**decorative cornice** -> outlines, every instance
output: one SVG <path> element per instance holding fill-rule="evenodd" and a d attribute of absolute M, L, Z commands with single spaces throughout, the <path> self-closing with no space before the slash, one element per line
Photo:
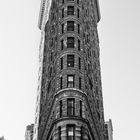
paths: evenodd
<path fill-rule="evenodd" d="M 95 2 L 97 10 L 97 22 L 99 22 L 101 18 L 100 9 L 99 4 L 99 0 L 95 0 Z"/>
<path fill-rule="evenodd" d="M 44 29 L 44 26 L 47 21 L 48 21 L 49 13 L 52 1 L 53 0 L 41 0 L 40 12 L 39 17 L 38 26 L 40 30 Z"/>

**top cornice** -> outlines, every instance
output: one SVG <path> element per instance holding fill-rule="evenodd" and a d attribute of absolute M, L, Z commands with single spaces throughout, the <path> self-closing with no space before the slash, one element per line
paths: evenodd
<path fill-rule="evenodd" d="M 38 26 L 40 30 L 44 29 L 44 26 L 48 19 L 49 15 L 50 8 L 51 6 L 52 0 L 41 0 L 40 12 L 39 17 Z"/>
<path fill-rule="evenodd" d="M 46 23 L 48 21 L 50 8 L 51 6 L 52 0 L 41 0 L 40 12 L 39 17 L 38 26 L 40 30 L 43 30 Z M 95 2 L 97 13 L 97 22 L 99 22 L 101 17 L 100 14 L 99 0 L 95 0 Z"/>

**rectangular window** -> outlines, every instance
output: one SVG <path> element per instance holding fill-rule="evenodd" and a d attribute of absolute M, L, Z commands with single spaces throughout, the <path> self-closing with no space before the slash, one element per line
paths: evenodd
<path fill-rule="evenodd" d="M 81 77 L 79 77 L 79 89 L 81 89 Z"/>
<path fill-rule="evenodd" d="M 64 46 L 64 40 L 61 40 L 61 50 L 63 50 Z"/>
<path fill-rule="evenodd" d="M 67 48 L 74 48 L 74 37 L 67 37 Z"/>
<path fill-rule="evenodd" d="M 80 25 L 78 23 L 78 34 L 80 34 Z"/>
<path fill-rule="evenodd" d="M 74 15 L 74 6 L 68 6 L 67 9 L 67 15 L 69 16 L 70 15 Z"/>
<path fill-rule="evenodd" d="M 60 102 L 60 117 L 62 117 L 62 99 Z"/>
<path fill-rule="evenodd" d="M 67 140 L 75 140 L 75 137 L 74 139 L 75 135 L 75 125 L 69 125 L 71 124 L 67 125 Z"/>
<path fill-rule="evenodd" d="M 63 68 L 63 56 L 61 59 L 61 71 Z"/>
<path fill-rule="evenodd" d="M 64 32 L 64 24 L 62 24 L 62 35 Z"/>
<path fill-rule="evenodd" d="M 67 21 L 67 31 L 74 31 L 74 21 Z"/>
<path fill-rule="evenodd" d="M 67 55 L 67 67 L 74 67 L 74 55 Z"/>
<path fill-rule="evenodd" d="M 64 7 L 62 10 L 62 18 L 64 18 Z"/>
<path fill-rule="evenodd" d="M 78 38 L 78 49 L 80 52 L 80 40 Z"/>
<path fill-rule="evenodd" d="M 62 0 L 62 4 L 64 4 L 64 0 Z"/>
<path fill-rule="evenodd" d="M 67 78 L 67 87 L 69 88 L 73 88 L 74 86 L 74 75 L 68 75 Z"/>
<path fill-rule="evenodd" d="M 80 101 L 80 117 L 82 117 L 82 101 Z"/>
<path fill-rule="evenodd" d="M 81 69 L 81 58 L 79 56 L 79 69 Z"/>
<path fill-rule="evenodd" d="M 79 9 L 77 9 L 77 16 L 79 19 Z"/>
<path fill-rule="evenodd" d="M 59 125 L 58 130 L 58 140 L 61 140 L 61 127 Z"/>
<path fill-rule="evenodd" d="M 63 77 L 61 77 L 60 80 L 60 89 L 64 88 L 63 87 Z"/>
<path fill-rule="evenodd" d="M 73 98 L 69 98 L 68 100 L 67 98 L 67 115 L 69 116 L 73 116 L 74 114 L 74 99 Z"/>

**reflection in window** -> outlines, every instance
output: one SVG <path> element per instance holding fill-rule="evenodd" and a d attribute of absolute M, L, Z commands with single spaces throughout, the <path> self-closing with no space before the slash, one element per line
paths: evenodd
<path fill-rule="evenodd" d="M 67 55 L 67 67 L 74 67 L 74 55 Z"/>
<path fill-rule="evenodd" d="M 68 75 L 67 78 L 67 87 L 69 88 L 73 88 L 74 86 L 74 75 Z"/>
<path fill-rule="evenodd" d="M 67 140 L 74 140 L 75 135 L 74 137 L 75 133 L 74 135 L 75 131 L 74 133 L 75 129 L 75 125 L 67 125 Z"/>

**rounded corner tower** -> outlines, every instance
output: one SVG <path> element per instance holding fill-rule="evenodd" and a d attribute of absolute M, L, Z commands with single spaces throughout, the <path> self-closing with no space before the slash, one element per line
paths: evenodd
<path fill-rule="evenodd" d="M 99 7 L 98 0 L 42 0 L 39 21 L 38 26 L 41 31 L 41 39 L 39 59 L 40 63 L 39 74 L 39 79 L 36 114 L 35 131 L 34 140 L 104 140 L 104 117 L 103 104 L 101 82 L 100 68 L 99 53 L 99 42 L 97 28 L 97 24 L 100 19 L 100 12 Z"/>

